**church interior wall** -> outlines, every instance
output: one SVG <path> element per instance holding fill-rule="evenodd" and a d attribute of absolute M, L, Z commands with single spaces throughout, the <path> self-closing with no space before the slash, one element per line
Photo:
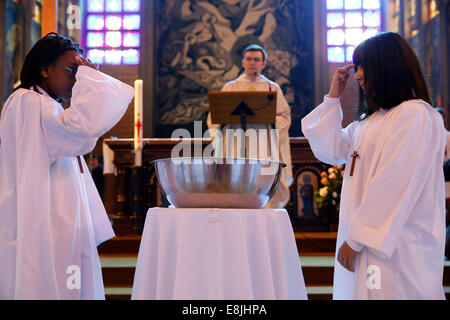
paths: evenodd
<path fill-rule="evenodd" d="M 312 220 L 307 224 L 303 216 L 298 215 L 302 202 L 299 191 L 305 174 L 313 177 L 327 168 L 314 158 L 306 141 L 295 137 L 301 136 L 300 119 L 320 103 L 328 91 L 335 68 L 343 65 L 327 62 L 325 0 L 315 1 L 265 1 L 256 13 L 251 8 L 229 5 L 227 1 L 209 0 L 196 1 L 193 6 L 185 6 L 192 1 L 141 1 L 141 59 L 139 65 L 101 65 L 101 70 L 132 86 L 137 78 L 144 79 L 144 138 L 169 137 L 173 129 L 186 128 L 193 132 L 193 120 L 204 121 L 208 110 L 207 90 L 219 90 L 227 80 L 232 80 L 242 71 L 240 67 L 240 53 L 249 42 L 256 42 L 265 46 L 269 54 L 268 66 L 263 74 L 278 82 L 292 108 L 292 123 L 290 132 L 294 182 L 291 188 L 291 200 L 286 207 L 295 226 L 301 226 L 311 231 L 325 231 L 328 226 Z M 439 1 L 440 15 L 418 26 L 415 33 L 411 34 L 411 17 L 406 14 L 395 23 L 390 22 L 392 14 L 385 0 L 386 19 L 383 26 L 394 26 L 394 30 L 404 35 L 416 50 L 429 82 L 434 103 L 448 110 L 448 67 L 449 1 Z M 5 0 L 0 2 L 0 38 L 0 98 L 6 99 L 17 81 L 25 54 L 37 38 L 36 34 L 40 32 L 39 9 L 42 1 L 34 0 L 21 1 Z M 58 32 L 70 37 L 84 47 L 86 32 L 83 27 L 83 18 L 77 20 L 73 12 L 67 9 L 69 4 L 78 4 L 81 17 L 86 15 L 85 1 L 58 0 Z M 123 156 L 127 159 L 120 178 L 109 177 L 108 191 L 105 195 L 105 205 L 109 213 L 116 213 L 119 199 L 132 201 L 130 184 L 132 163 L 132 150 L 128 149 Z M 102 144 L 104 137 L 133 138 L 134 101 L 132 101 L 123 117 L 116 126 L 99 139 L 93 153 L 102 154 Z M 361 101 L 360 91 L 355 81 L 350 81 L 342 99 L 344 127 L 353 121 L 355 109 Z M 146 188 L 151 195 L 148 205 L 154 206 L 153 200 L 159 195 L 154 177 Z M 148 157 L 152 151 L 148 149 L 143 153 Z M 256 27 L 250 27 L 249 16 Z M 408 0 L 396 0 L 405 5 Z M 118 189 L 124 191 L 120 198 Z"/>
<path fill-rule="evenodd" d="M 336 65 L 327 62 L 325 53 L 324 8 L 326 1 L 271 1 L 265 1 L 265 8 L 244 8 L 239 4 L 229 5 L 224 1 L 208 0 L 198 1 L 164 1 L 142 1 L 142 59 L 138 66 L 121 65 L 117 66 L 103 65 L 101 69 L 127 83 L 132 84 L 135 78 L 145 79 L 144 102 L 144 137 L 169 137 L 174 128 L 184 127 L 191 129 L 193 120 L 205 120 L 208 106 L 205 100 L 207 91 L 217 89 L 241 71 L 239 52 L 246 43 L 255 42 L 263 44 L 272 56 L 265 71 L 269 77 L 279 82 L 292 108 L 292 125 L 290 133 L 292 137 L 301 136 L 300 119 L 319 103 L 328 90 Z M 18 79 L 24 56 L 36 39 L 36 32 L 40 30 L 39 17 L 35 17 L 36 7 L 42 6 L 42 1 L 33 0 L 23 1 L 6 0 L 1 2 L 0 52 L 2 77 L 0 81 L 0 97 L 5 101 Z M 448 1 L 438 1 L 442 13 L 437 18 L 422 25 L 410 42 L 416 49 L 430 83 L 433 100 L 444 108 L 448 108 L 448 72 L 441 72 L 448 69 Z M 84 45 L 83 15 L 87 12 L 82 1 L 58 0 L 58 31 Z M 351 81 L 350 88 L 344 95 L 342 101 L 345 126 L 353 120 L 353 111 L 359 103 L 358 87 Z M 133 101 L 120 123 L 103 137 L 133 137 Z M 68 22 L 71 18 L 67 10 L 69 3 L 81 5 L 80 29 L 68 28 Z M 397 31 L 408 33 L 411 17 L 406 15 L 403 29 L 400 24 Z M 245 21 L 250 17 L 257 22 L 252 27 Z M 388 1 L 384 1 L 387 16 L 390 16 Z M 101 138 L 94 152 L 101 153 Z M 410 1 L 402 0 L 403 6 L 407 9 Z M 222 35 L 214 34 L 215 30 L 221 30 Z"/>

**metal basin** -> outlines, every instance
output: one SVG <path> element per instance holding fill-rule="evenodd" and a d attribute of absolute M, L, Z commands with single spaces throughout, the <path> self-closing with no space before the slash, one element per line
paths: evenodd
<path fill-rule="evenodd" d="M 177 208 L 261 208 L 265 206 L 275 192 L 278 186 L 281 170 L 286 164 L 277 161 L 253 159 L 225 158 L 167 158 L 153 161 L 158 182 L 162 191 L 170 203 Z"/>

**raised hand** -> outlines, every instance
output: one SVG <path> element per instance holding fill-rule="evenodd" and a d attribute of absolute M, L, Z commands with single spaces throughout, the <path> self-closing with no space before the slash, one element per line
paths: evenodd
<path fill-rule="evenodd" d="M 99 70 L 99 66 L 91 61 L 90 59 L 87 59 L 81 56 L 78 56 L 74 59 L 76 59 L 76 64 L 77 62 L 78 66 L 87 66 L 96 70 Z"/>
<path fill-rule="evenodd" d="M 333 98 L 339 98 L 345 90 L 350 73 L 350 69 L 352 69 L 356 66 L 353 64 L 351 64 L 337 69 L 333 77 L 332 82 L 328 96 L 328 97 Z"/>

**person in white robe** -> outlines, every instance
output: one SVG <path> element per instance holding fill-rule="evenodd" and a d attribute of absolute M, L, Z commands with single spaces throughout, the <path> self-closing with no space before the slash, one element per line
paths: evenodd
<path fill-rule="evenodd" d="M 450 158 L 450 131 L 447 130 L 446 143 L 445 155 L 444 160 L 444 165 Z M 446 113 L 445 109 L 439 107 L 435 107 L 435 110 L 439 112 L 440 116 L 441 115 L 444 122 L 445 123 Z M 444 125 L 445 128 L 445 124 Z"/>
<path fill-rule="evenodd" d="M 258 147 L 256 151 L 259 159 L 269 159 L 283 162 L 287 165 L 282 170 L 279 185 L 275 193 L 266 206 L 266 208 L 284 208 L 290 200 L 290 192 L 289 188 L 293 181 L 292 167 L 289 136 L 289 130 L 291 123 L 291 109 L 285 98 L 281 89 L 278 84 L 270 80 L 261 74 L 266 65 L 267 55 L 266 51 L 259 45 L 249 45 L 243 52 L 242 66 L 245 72 L 236 79 L 225 84 L 221 91 L 273 91 L 277 93 L 275 127 L 278 131 L 278 135 L 270 136 L 270 130 L 274 128 L 269 125 L 264 125 L 248 124 L 246 129 L 252 129 L 256 130 L 257 141 L 255 142 Z M 232 150 L 233 154 L 228 156 L 234 157 L 239 156 L 239 150 L 235 147 L 237 146 L 236 139 L 227 139 L 226 134 L 227 129 L 239 129 L 241 125 L 226 125 L 221 128 L 222 124 L 213 124 L 211 118 L 210 112 L 207 119 L 208 128 L 222 131 L 222 139 L 215 139 L 214 132 L 211 130 L 213 143 L 216 151 L 220 149 L 223 156 L 227 156 L 227 150 Z M 259 130 L 264 129 L 268 131 L 267 140 L 261 141 L 259 138 Z M 276 145 L 272 145 L 273 140 Z"/>
<path fill-rule="evenodd" d="M 443 276 L 445 229 L 445 205 L 444 178 L 442 166 L 446 141 L 446 132 L 441 117 L 431 106 L 427 87 L 417 58 L 411 48 L 403 38 L 394 32 L 380 34 L 363 42 L 354 51 L 353 64 L 337 69 L 332 81 L 330 91 L 321 104 L 302 120 L 302 129 L 316 157 L 323 162 L 334 165 L 346 163 L 340 208 L 333 289 L 333 299 L 445 299 L 443 287 Z M 355 121 L 342 129 L 342 113 L 339 99 L 346 86 L 351 68 L 357 70 L 355 77 L 362 89 L 367 103 L 364 108 L 359 110 Z"/>
<path fill-rule="evenodd" d="M 450 131 L 447 130 L 446 141 L 446 145 L 444 161 L 444 167 L 445 185 L 446 207 L 446 226 L 447 224 L 446 233 L 446 237 L 445 256 L 450 259 L 450 217 L 448 213 L 448 202 L 450 198 L 450 183 L 449 179 L 450 161 L 449 163 L 450 155 Z M 435 107 L 435 110 L 439 112 L 442 117 L 444 122 L 445 127 L 445 120 L 447 112 L 443 108 Z"/>
<path fill-rule="evenodd" d="M 82 154 L 88 153 L 95 147 L 97 140 L 120 120 L 134 95 L 133 88 L 97 70 L 97 66 L 80 56 L 81 49 L 69 39 L 53 32 L 38 41 L 26 57 L 21 75 L 21 87 L 10 96 L 3 107 L 0 120 L 0 257 L 0 299 L 105 299 L 101 268 L 97 245 L 114 236 L 113 230 Z M 58 101 L 71 99 L 71 106 L 64 110 Z"/>

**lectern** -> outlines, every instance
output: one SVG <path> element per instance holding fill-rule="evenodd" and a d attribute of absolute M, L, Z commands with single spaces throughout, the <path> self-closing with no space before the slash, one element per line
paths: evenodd
<path fill-rule="evenodd" d="M 277 92 L 269 91 L 210 91 L 208 94 L 211 116 L 211 120 L 213 124 L 239 124 L 245 133 L 247 129 L 247 124 L 275 124 L 276 110 Z M 241 145 L 241 154 L 245 154 L 245 139 Z"/>

